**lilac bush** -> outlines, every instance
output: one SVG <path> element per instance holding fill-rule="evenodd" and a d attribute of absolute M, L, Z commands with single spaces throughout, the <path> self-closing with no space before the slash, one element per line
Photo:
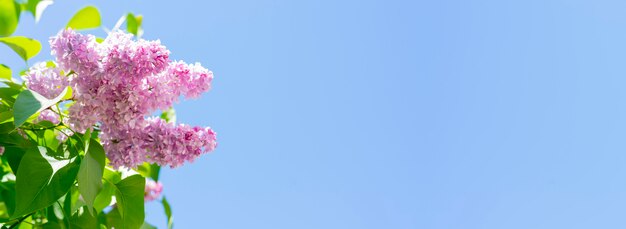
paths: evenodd
<path fill-rule="evenodd" d="M 121 18 L 127 21 L 126 31 L 116 28 L 108 32 L 104 39 L 77 30 L 100 27 L 100 17 L 97 8 L 89 6 L 82 9 L 69 21 L 68 26 L 49 39 L 52 60 L 36 63 L 15 78 L 8 66 L 0 65 L 0 153 L 2 161 L 0 165 L 0 207 L 0 226 L 12 228 L 25 224 L 48 228 L 68 228 L 78 226 L 82 228 L 152 228 L 144 219 L 144 202 L 160 200 L 165 210 L 168 226 L 172 228 L 171 206 L 163 195 L 163 184 L 158 180 L 161 166 L 175 168 L 194 161 L 200 156 L 214 150 L 217 146 L 216 133 L 210 128 L 176 123 L 173 107 L 181 98 L 192 99 L 211 89 L 213 73 L 198 63 L 189 64 L 179 60 L 170 60 L 170 52 L 159 40 L 151 41 L 138 38 L 143 32 L 141 25 L 142 17 L 129 14 Z M 4 38 L 0 36 L 0 42 L 8 45 L 25 61 L 37 54 L 42 45 L 36 40 L 18 36 Z M 11 1 L 0 2 L 0 6 L 18 3 Z M 163 112 L 161 116 L 152 116 L 159 111 Z M 34 0 L 35 6 L 42 1 Z M 25 6 L 18 9 L 29 9 Z"/>

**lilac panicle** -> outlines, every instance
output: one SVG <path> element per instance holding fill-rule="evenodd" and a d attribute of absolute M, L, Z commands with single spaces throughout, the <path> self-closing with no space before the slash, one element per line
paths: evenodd
<path fill-rule="evenodd" d="M 113 167 L 135 167 L 144 162 L 148 162 L 175 167 L 192 161 L 203 153 L 212 151 L 216 147 L 215 133 L 209 128 L 196 127 L 168 124 L 157 118 L 144 118 L 159 109 L 163 110 L 172 106 L 181 95 L 187 98 L 196 98 L 202 93 L 210 89 L 213 73 L 199 64 L 189 64 L 179 61 L 170 61 L 169 56 L 170 52 L 158 41 L 133 40 L 132 35 L 119 31 L 112 32 L 100 45 L 93 36 L 80 34 L 70 29 L 60 32 L 57 36 L 50 39 L 51 50 L 62 70 L 75 72 L 69 78 L 69 84 L 72 88 L 75 102 L 69 109 L 69 123 L 74 130 L 82 132 L 99 122 L 101 128 L 101 141 Z"/>
<path fill-rule="evenodd" d="M 68 78 L 64 76 L 60 73 L 60 69 L 56 68 L 48 68 L 46 62 L 40 62 L 33 65 L 26 73 L 23 77 L 25 82 L 28 89 L 36 92 L 49 99 L 51 99 L 59 95 L 65 88 L 69 83 Z"/>

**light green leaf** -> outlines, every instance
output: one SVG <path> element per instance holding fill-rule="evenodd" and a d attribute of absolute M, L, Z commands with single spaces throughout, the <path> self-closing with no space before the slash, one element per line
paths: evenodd
<path fill-rule="evenodd" d="M 140 229 L 156 229 L 158 228 L 146 222 L 144 222 L 144 223 L 141 227 Z"/>
<path fill-rule="evenodd" d="M 169 203 L 165 197 L 163 197 L 162 201 L 161 201 L 164 208 L 164 209 L 167 219 L 168 228 L 171 229 L 172 229 L 173 225 L 173 218 L 171 208 Z"/>
<path fill-rule="evenodd" d="M 35 14 L 35 21 L 37 22 L 40 20 L 44 10 L 49 6 L 53 4 L 53 1 L 51 0 L 42 0 L 36 5 Z"/>
<path fill-rule="evenodd" d="M 128 32 L 134 34 L 136 37 L 138 34 L 139 25 L 133 13 L 128 13 L 126 17 L 127 25 L 127 30 Z"/>
<path fill-rule="evenodd" d="M 71 86 L 67 86 L 67 91 L 63 97 L 62 96 L 62 100 L 70 100 L 73 96 L 73 91 Z"/>
<path fill-rule="evenodd" d="M 110 205 L 112 201 L 112 197 L 115 193 L 115 185 L 109 182 L 104 182 L 103 185 L 103 189 L 99 192 L 94 201 L 94 207 L 96 211 L 96 212 L 100 212 L 105 208 Z"/>
<path fill-rule="evenodd" d="M 158 164 L 153 164 L 145 162 L 143 164 L 137 167 L 136 171 L 146 178 L 150 178 L 155 181 L 158 181 L 159 177 L 160 167 Z"/>
<path fill-rule="evenodd" d="M 11 69 L 7 66 L 3 64 L 0 64 L 0 80 L 6 80 L 11 81 L 12 79 L 12 73 Z"/>
<path fill-rule="evenodd" d="M 25 9 L 31 13 L 35 18 L 36 23 L 40 20 L 44 10 L 49 6 L 53 4 L 53 0 L 28 0 L 26 4 L 25 5 Z"/>
<path fill-rule="evenodd" d="M 77 30 L 90 29 L 99 27 L 101 24 L 101 17 L 99 12 L 97 8 L 93 6 L 87 6 L 76 13 L 67 24 L 66 28 L 71 28 Z"/>
<path fill-rule="evenodd" d="M 0 0 L 0 37 L 6 36 L 10 36 L 15 30 L 18 24 L 21 8 L 14 0 Z"/>
<path fill-rule="evenodd" d="M 145 178 L 138 174 L 127 177 L 115 185 L 117 187 L 116 194 L 117 206 L 121 219 L 120 225 L 116 225 L 116 228 L 127 228 L 132 229 L 139 228 L 143 225 L 145 216 L 144 207 Z"/>
<path fill-rule="evenodd" d="M 10 37 L 4 37 L 0 38 L 0 42 L 4 43 L 17 53 L 25 62 L 39 53 L 42 47 L 40 42 L 34 39 L 22 36 L 14 36 Z"/>
<path fill-rule="evenodd" d="M 93 214 L 93 206 L 96 197 L 102 188 L 102 180 L 105 163 L 105 155 L 103 147 L 97 141 L 90 139 L 88 148 L 84 158 L 81 163 L 77 178 L 79 191 L 88 207 L 89 212 Z"/>
<path fill-rule="evenodd" d="M 47 156 L 49 148 L 40 146 L 31 148 L 25 153 L 20 163 L 19 169 L 16 174 L 16 204 L 15 211 L 11 217 L 13 219 L 48 206 L 52 204 L 68 192 L 72 186 L 78 172 L 79 166 L 75 160 L 57 160 L 51 157 Z"/>
<path fill-rule="evenodd" d="M 171 123 L 176 123 L 176 113 L 173 107 L 170 107 L 170 108 L 162 112 L 162 113 L 160 116 L 160 118 L 165 120 L 166 122 Z"/>
<path fill-rule="evenodd" d="M 21 126 L 28 118 L 41 111 L 57 103 L 63 99 L 68 91 L 67 86 L 62 93 L 53 99 L 48 99 L 41 95 L 33 91 L 29 90 L 25 90 L 20 93 L 17 97 L 15 103 L 13 107 L 14 111 L 14 122 L 16 127 Z"/>

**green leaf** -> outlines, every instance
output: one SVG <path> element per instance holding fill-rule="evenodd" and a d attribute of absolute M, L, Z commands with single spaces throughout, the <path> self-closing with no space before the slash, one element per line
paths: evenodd
<path fill-rule="evenodd" d="M 3 64 L 0 64 L 0 79 L 2 79 L 10 81 L 12 80 L 12 73 L 11 69 L 7 66 Z"/>
<path fill-rule="evenodd" d="M 133 34 L 136 36 L 138 35 L 139 25 L 134 14 L 130 13 L 128 13 L 126 17 L 127 25 L 127 30 L 128 32 Z"/>
<path fill-rule="evenodd" d="M 63 97 L 62 96 L 62 100 L 68 100 L 72 99 L 73 95 L 73 90 L 71 86 L 67 86 L 67 91 Z"/>
<path fill-rule="evenodd" d="M 0 42 L 4 43 L 17 53 L 25 62 L 39 53 L 42 47 L 40 42 L 34 39 L 22 36 L 14 36 L 10 37 L 4 37 L 0 38 Z"/>
<path fill-rule="evenodd" d="M 26 217 L 19 225 L 20 226 L 16 228 L 18 229 L 33 229 L 33 224 L 25 223 L 26 222 L 33 222 L 33 216 L 28 216 L 30 217 Z M 55 229 L 59 229 L 57 228 L 52 228 Z M 44 228 L 47 229 L 49 228 Z"/>
<path fill-rule="evenodd" d="M 16 127 L 21 126 L 28 118 L 41 111 L 57 103 L 62 100 L 65 96 L 69 89 L 66 87 L 62 93 L 53 99 L 48 99 L 41 95 L 33 91 L 29 90 L 25 90 L 20 93 L 17 97 L 13 108 L 14 110 L 14 122 Z"/>
<path fill-rule="evenodd" d="M 89 212 L 93 214 L 93 208 L 96 197 L 102 188 L 102 180 L 105 163 L 105 155 L 103 147 L 95 140 L 91 139 L 85 156 L 81 163 L 77 178 L 79 191 L 88 207 Z"/>
<path fill-rule="evenodd" d="M 145 178 L 140 175 L 133 175 L 124 179 L 115 185 L 117 187 L 116 194 L 117 206 L 121 219 L 120 225 L 116 225 L 115 228 L 128 228 L 130 229 L 139 228 L 143 225 L 145 216 L 144 207 Z"/>
<path fill-rule="evenodd" d="M 74 183 L 79 167 L 76 160 L 57 160 L 48 156 L 47 155 L 48 148 L 40 146 L 31 148 L 26 152 L 21 161 L 16 177 L 16 204 L 15 211 L 11 218 L 14 219 L 26 214 L 30 213 L 48 206 L 52 204 L 68 192 Z"/>
<path fill-rule="evenodd" d="M 121 181 L 121 172 L 114 171 L 105 167 L 103 175 L 103 178 L 106 182 L 103 183 L 103 188 L 97 196 L 94 202 L 94 207 L 97 212 L 102 212 L 101 211 L 112 203 L 112 196 L 115 195 L 117 187 L 114 185 Z"/>
<path fill-rule="evenodd" d="M 170 108 L 164 111 L 163 110 L 161 116 L 159 117 L 169 123 L 175 123 L 176 121 L 176 113 L 173 107 Z"/>
<path fill-rule="evenodd" d="M 3 146 L 5 147 L 5 151 L 3 155 L 3 159 L 4 157 L 8 162 L 11 169 L 13 173 L 17 172 L 19 168 L 19 165 L 26 151 L 25 149 L 19 147 L 11 146 Z"/>
<path fill-rule="evenodd" d="M 25 6 L 26 10 L 30 12 L 35 18 L 36 23 L 40 20 L 44 10 L 48 7 L 48 6 L 53 4 L 53 0 L 28 0 Z"/>
<path fill-rule="evenodd" d="M 15 206 L 15 183 L 13 182 L 3 182 L 2 185 L 1 192 L 0 190 L 0 195 L 5 206 L 8 214 L 6 218 L 4 218 L 4 213 L 3 216 L 4 219 L 8 219 L 10 215 L 14 212 Z"/>
<path fill-rule="evenodd" d="M 144 222 L 144 223 L 141 227 L 140 229 L 156 229 L 158 228 L 146 222 Z"/>
<path fill-rule="evenodd" d="M 70 222 L 71 226 L 70 228 L 85 229 L 99 228 L 98 227 L 98 222 L 97 217 L 89 213 L 85 210 L 86 206 L 79 210 L 77 214 L 74 214 L 71 218 Z"/>
<path fill-rule="evenodd" d="M 155 181 L 158 181 L 159 177 L 160 167 L 158 164 L 153 164 L 145 162 L 143 164 L 137 167 L 136 171 L 146 178 L 150 178 Z"/>
<path fill-rule="evenodd" d="M 164 208 L 164 209 L 167 219 L 168 228 L 171 229 L 173 226 L 173 218 L 171 208 L 169 203 L 165 197 L 163 197 L 162 201 L 161 201 Z"/>
<path fill-rule="evenodd" d="M 8 87 L 0 87 L 0 99 L 1 99 L 6 102 L 10 105 L 12 105 L 15 103 L 15 99 L 14 97 L 20 93 L 20 90 Z"/>
<path fill-rule="evenodd" d="M 104 179 L 113 184 L 117 184 L 118 183 L 122 180 L 121 177 L 121 172 L 115 171 L 111 169 L 107 168 L 105 168 L 103 176 L 103 180 Z"/>
<path fill-rule="evenodd" d="M 78 190 L 78 187 L 74 186 L 73 186 L 65 197 L 63 202 L 62 204 L 64 209 L 65 215 L 69 216 L 74 214 L 75 213 L 81 208 L 86 205 L 85 203 L 80 196 L 80 194 Z"/>
<path fill-rule="evenodd" d="M 18 24 L 21 8 L 14 0 L 0 0 L 0 36 L 10 36 L 15 30 Z"/>
<path fill-rule="evenodd" d="M 4 123 L 0 124 L 0 133 L 8 133 L 14 130 L 15 128 L 13 124 L 11 123 Z"/>
<path fill-rule="evenodd" d="M 62 206 L 69 201 L 67 197 L 68 196 L 67 194 L 65 198 L 60 198 L 57 203 L 55 203 L 50 206 L 46 207 L 47 216 L 46 218 L 48 222 L 45 226 L 44 228 L 59 228 L 60 224 L 64 224 L 64 220 L 66 214 Z"/>
<path fill-rule="evenodd" d="M 76 13 L 67 24 L 66 28 L 71 28 L 77 30 L 90 29 L 99 27 L 101 24 L 101 17 L 99 12 L 97 8 L 93 6 L 87 6 Z"/>
<path fill-rule="evenodd" d="M 119 211 L 118 207 L 114 207 L 113 209 L 106 214 L 106 224 L 109 226 L 106 228 L 121 228 L 122 222 L 121 216 Z"/>
<path fill-rule="evenodd" d="M 114 184 L 108 182 L 104 182 L 103 185 L 103 189 L 99 192 L 94 201 L 94 203 L 93 207 L 95 208 L 96 212 L 100 212 L 105 208 L 111 205 L 112 199 L 112 197 L 115 193 L 115 189 L 116 189 Z"/>

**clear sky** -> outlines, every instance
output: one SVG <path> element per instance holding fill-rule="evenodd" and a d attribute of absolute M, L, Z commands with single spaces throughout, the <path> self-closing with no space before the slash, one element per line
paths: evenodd
<path fill-rule="evenodd" d="M 510 229 L 571 228 L 626 228 L 626 1 L 529 0 L 351 1 L 216 0 L 197 1 L 58 1 L 47 9 L 40 23 L 35 25 L 31 16 L 25 14 L 16 33 L 45 40 L 62 28 L 75 11 L 90 3 L 100 7 L 105 25 L 110 28 L 125 11 L 144 14 L 145 39 L 160 39 L 172 52 L 172 58 L 201 63 L 215 72 L 214 89 L 199 99 L 177 103 L 178 122 L 211 126 L 218 132 L 219 148 L 212 154 L 203 156 L 196 162 L 177 169 L 163 171 L 164 193 L 173 205 L 176 228 L 427 228 Z M 163 228 L 165 221 L 160 204 L 148 204 L 147 221 Z M 0 47 L 0 62 L 18 68 L 23 66 L 8 48 Z M 37 60 L 50 59 L 47 46 Z"/>

